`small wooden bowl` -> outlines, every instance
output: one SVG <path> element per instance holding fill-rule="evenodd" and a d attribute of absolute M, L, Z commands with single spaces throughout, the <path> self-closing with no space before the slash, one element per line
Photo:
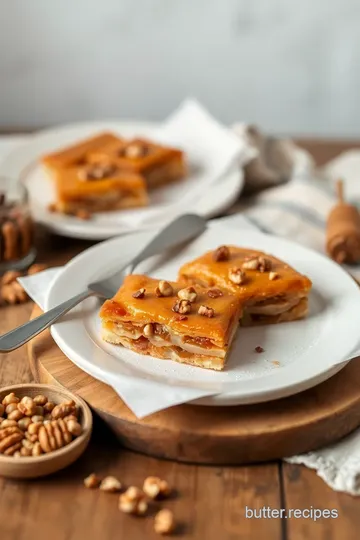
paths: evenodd
<path fill-rule="evenodd" d="M 20 398 L 26 396 L 34 397 L 39 394 L 45 395 L 48 399 L 56 404 L 66 401 L 73 400 L 80 409 L 79 421 L 82 425 L 83 431 L 81 435 L 75 438 L 72 442 L 60 449 L 37 457 L 16 457 L 0 455 L 0 476 L 12 478 L 26 479 L 39 477 L 51 474 L 66 467 L 75 461 L 85 450 L 89 442 L 92 430 L 92 414 L 88 406 L 83 399 L 72 393 L 64 389 L 57 387 L 44 384 L 20 384 L 1 388 L 0 393 L 0 403 L 7 394 L 13 392 Z"/>

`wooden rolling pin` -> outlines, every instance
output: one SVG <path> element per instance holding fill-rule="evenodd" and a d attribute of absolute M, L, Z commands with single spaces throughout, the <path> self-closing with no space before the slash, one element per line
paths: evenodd
<path fill-rule="evenodd" d="M 344 201 L 344 192 L 343 181 L 339 180 L 336 185 L 338 202 L 331 211 L 328 217 L 326 235 L 326 249 L 329 256 L 338 263 L 344 263 L 353 264 L 360 261 L 360 215 L 358 210 L 355 206 L 348 204 Z"/>

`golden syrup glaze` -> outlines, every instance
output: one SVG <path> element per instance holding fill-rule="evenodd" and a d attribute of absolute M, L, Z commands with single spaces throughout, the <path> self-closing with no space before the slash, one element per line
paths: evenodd
<path fill-rule="evenodd" d="M 251 303 L 275 296 L 292 293 L 306 295 L 311 288 L 312 284 L 310 280 L 279 259 L 259 251 L 233 246 L 227 246 L 231 252 L 228 260 L 220 261 L 214 260 L 214 250 L 208 252 L 196 259 L 183 265 L 179 271 L 178 280 L 184 282 L 198 282 L 208 286 L 217 286 L 230 291 L 238 296 L 244 304 Z M 271 272 L 276 272 L 279 276 L 273 280 L 269 280 L 269 272 L 262 272 L 255 270 L 242 269 L 246 275 L 244 283 L 239 285 L 234 284 L 229 278 L 229 270 L 233 268 L 242 268 L 243 263 L 249 258 L 263 256 L 271 260 Z"/>
<path fill-rule="evenodd" d="M 55 181 L 57 194 L 59 199 L 64 201 L 91 194 L 102 194 L 113 190 L 130 193 L 134 195 L 138 192 L 141 197 L 146 196 L 146 189 L 145 182 L 142 176 L 133 173 L 115 172 L 112 176 L 97 180 L 81 180 L 79 176 L 83 167 L 72 167 L 64 169 L 53 169 L 50 173 Z"/>
<path fill-rule="evenodd" d="M 168 282 L 172 285 L 174 294 L 169 297 L 158 297 L 154 292 L 160 281 L 143 275 L 130 275 L 125 277 L 123 284 L 112 299 L 105 301 L 100 311 L 100 317 L 105 325 L 107 321 L 117 322 L 131 322 L 139 324 L 156 323 L 166 326 L 178 334 L 193 337 L 206 337 L 212 340 L 220 347 L 225 346 L 242 313 L 240 300 L 234 296 L 224 291 L 222 295 L 216 298 L 209 298 L 207 289 L 195 286 L 197 297 L 195 302 L 191 304 L 191 312 L 183 315 L 175 313 L 172 309 L 178 299 L 177 292 L 184 287 L 180 283 Z M 205 305 L 214 309 L 214 317 L 211 318 L 198 314 L 198 310 L 201 305 Z M 134 298 L 133 294 L 143 287 L 146 291 L 143 298 Z"/>
<path fill-rule="evenodd" d="M 111 141 L 105 146 L 98 150 L 89 152 L 87 158 L 89 162 L 96 163 L 108 162 L 116 165 L 119 169 L 131 171 L 139 173 L 145 173 L 149 170 L 174 160 L 181 161 L 184 159 L 183 152 L 177 149 L 172 148 L 159 145 L 142 138 L 135 138 L 135 139 L 124 141 Z M 119 155 L 120 152 L 130 145 L 137 145 L 147 147 L 148 151 L 144 156 L 134 157 L 130 157 Z"/>
<path fill-rule="evenodd" d="M 57 169 L 59 168 L 70 167 L 86 161 L 86 157 L 89 152 L 94 151 L 112 142 L 112 143 L 116 142 L 118 145 L 123 140 L 111 133 L 105 132 L 97 135 L 74 144 L 45 155 L 41 159 L 41 163 L 50 169 L 53 168 Z"/>

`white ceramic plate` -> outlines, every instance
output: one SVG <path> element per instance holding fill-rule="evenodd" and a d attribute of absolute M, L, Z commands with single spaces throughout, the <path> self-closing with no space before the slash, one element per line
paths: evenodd
<path fill-rule="evenodd" d="M 216 223 L 210 225 L 206 232 L 185 249 L 172 256 L 154 258 L 140 266 L 138 270 L 160 278 L 173 279 L 182 263 L 223 242 L 266 251 L 281 258 L 312 279 L 313 287 L 310 297 L 310 316 L 302 321 L 252 328 L 240 328 L 224 372 L 217 372 L 141 355 L 103 342 L 99 337 L 100 322 L 98 317 L 99 303 L 95 298 L 89 299 L 70 313 L 63 321 L 52 327 L 52 335 L 63 352 L 78 366 L 99 380 L 106 381 L 122 374 L 147 380 L 214 391 L 215 396 L 199 399 L 197 403 L 209 405 L 231 405 L 259 402 L 279 398 L 305 390 L 328 378 L 342 367 L 335 364 L 348 358 L 357 345 L 359 340 L 358 317 L 360 310 L 360 293 L 356 284 L 340 267 L 321 255 L 286 240 L 258 233 L 237 231 Z M 46 310 L 84 289 L 85 284 L 113 271 L 135 255 L 152 235 L 148 232 L 112 239 L 91 248 L 71 261 L 53 283 L 46 302 Z M 266 351 L 261 354 L 254 353 L 254 348 L 260 344 Z"/>
<path fill-rule="evenodd" d="M 22 179 L 28 187 L 32 211 L 36 221 L 45 225 L 54 232 L 67 236 L 93 240 L 101 240 L 124 233 L 134 232 L 152 227 L 159 228 L 169 220 L 169 215 L 164 217 L 164 205 L 176 203 L 179 198 L 179 189 L 184 190 L 178 183 L 155 190 L 151 196 L 149 211 L 151 215 L 144 225 L 138 224 L 138 217 L 145 209 L 133 209 L 95 214 L 90 221 L 82 221 L 73 217 L 48 212 L 47 207 L 54 199 L 53 186 L 38 163 L 39 156 L 102 131 L 111 131 L 127 137 L 138 135 L 149 136 L 158 128 L 159 124 L 128 121 L 115 122 L 95 122 L 70 125 L 40 132 L 30 138 L 28 142 L 16 148 L 0 162 L 0 175 Z M 210 218 L 224 211 L 236 201 L 243 187 L 243 172 L 237 166 L 216 182 L 210 185 L 202 197 L 194 197 L 193 205 L 185 210 Z M 187 181 L 191 182 L 191 174 Z"/>

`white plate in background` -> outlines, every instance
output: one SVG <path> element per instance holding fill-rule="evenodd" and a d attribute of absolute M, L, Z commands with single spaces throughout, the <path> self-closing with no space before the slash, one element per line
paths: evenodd
<path fill-rule="evenodd" d="M 120 346 L 111 345 L 102 341 L 99 336 L 100 321 L 98 315 L 99 301 L 93 298 L 89 299 L 66 316 L 64 320 L 52 327 L 52 334 L 60 349 L 79 367 L 102 382 L 126 375 L 147 380 L 150 385 L 156 382 L 213 391 L 213 396 L 200 399 L 196 403 L 208 405 L 234 405 L 272 400 L 297 393 L 322 382 L 341 369 L 345 364 L 335 365 L 349 357 L 359 342 L 358 317 L 360 310 L 360 292 L 354 281 L 336 264 L 319 254 L 284 239 L 259 233 L 238 231 L 213 222 L 205 233 L 176 255 L 157 257 L 141 265 L 138 270 L 158 278 L 175 279 L 180 265 L 221 244 L 228 243 L 268 252 L 284 260 L 313 281 L 313 288 L 310 297 L 310 314 L 305 320 L 275 325 L 239 329 L 224 372 L 217 372 L 170 361 L 139 355 Z M 120 267 L 134 256 L 149 240 L 152 234 L 143 232 L 138 234 L 124 236 L 96 245 L 74 258 L 52 284 L 45 307 L 49 309 L 83 290 L 86 284 Z M 266 350 L 261 355 L 253 351 L 258 344 Z"/>
<path fill-rule="evenodd" d="M 83 221 L 71 216 L 50 213 L 46 208 L 54 199 L 52 183 L 37 161 L 42 155 L 91 136 L 102 131 L 111 131 L 125 137 L 140 136 L 150 137 L 161 124 L 129 121 L 108 121 L 73 124 L 39 132 L 29 138 L 28 142 L 16 148 L 0 161 L 0 175 L 22 179 L 29 189 L 31 208 L 36 221 L 41 223 L 56 233 L 72 237 L 93 240 L 100 240 L 121 234 L 149 229 L 150 227 L 159 228 L 169 221 L 169 215 L 164 216 L 164 205 L 176 203 L 184 191 L 183 186 L 191 182 L 191 176 L 181 182 L 156 189 L 150 195 L 151 203 L 148 209 L 132 209 L 94 214 L 91 220 Z M 213 217 L 223 212 L 236 201 L 242 189 L 244 180 L 242 169 L 236 166 L 221 178 L 211 184 L 201 197 L 194 197 L 193 203 L 183 211 L 197 213 L 207 218 Z M 145 211 L 151 213 L 146 225 L 138 225 L 136 217 Z"/>

